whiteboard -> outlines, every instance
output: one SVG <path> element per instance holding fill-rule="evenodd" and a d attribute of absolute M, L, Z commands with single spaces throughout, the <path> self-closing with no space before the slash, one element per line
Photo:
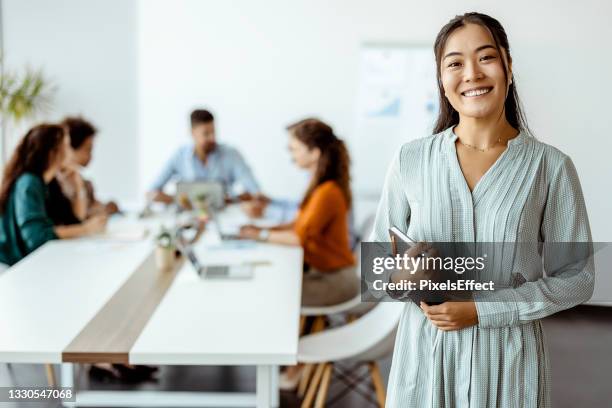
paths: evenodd
<path fill-rule="evenodd" d="M 354 137 L 351 141 L 354 167 L 355 193 L 360 197 L 378 197 L 381 193 L 387 167 L 401 145 L 411 140 L 430 135 L 438 112 L 438 96 L 435 61 L 431 46 L 423 46 L 388 44 L 364 44 L 360 50 L 359 78 Z"/>

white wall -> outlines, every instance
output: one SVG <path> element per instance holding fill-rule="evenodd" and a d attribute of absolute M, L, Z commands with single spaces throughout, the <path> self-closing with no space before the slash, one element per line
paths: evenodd
<path fill-rule="evenodd" d="M 216 115 L 220 140 L 240 146 L 266 191 L 273 196 L 298 197 L 306 178 L 291 165 L 286 149 L 285 126 L 290 122 L 314 114 L 333 124 L 338 134 L 350 140 L 355 133 L 354 122 L 357 92 L 359 47 L 364 42 L 394 42 L 431 45 L 438 29 L 454 15 L 475 9 L 493 15 L 505 25 L 511 42 L 516 80 L 532 128 L 538 137 L 571 155 L 581 176 L 595 241 L 612 241 L 610 177 L 612 173 L 611 118 L 608 99 L 612 92 L 612 82 L 608 80 L 612 57 L 608 51 L 612 28 L 608 22 L 612 5 L 602 1 L 543 1 L 521 0 L 501 2 L 444 0 L 433 2 L 389 0 L 231 1 L 193 0 L 2 0 L 7 66 L 18 67 L 25 63 L 44 69 L 58 87 L 54 108 L 45 118 L 53 121 L 67 114 L 83 113 L 101 128 L 90 173 L 103 197 L 115 196 L 124 202 L 141 198 L 149 183 L 175 147 L 189 140 L 188 113 L 196 106 L 210 107 Z M 600 272 L 598 284 L 601 293 L 612 293 L 612 283 Z M 357 202 L 358 217 L 376 203 Z M 371 163 L 373 171 L 384 171 L 387 162 Z"/>
<path fill-rule="evenodd" d="M 612 61 L 607 42 L 612 34 L 607 18 L 612 12 L 611 4 L 594 0 L 579 3 L 568 1 L 524 1 L 508 2 L 440 1 L 436 2 L 323 0 L 285 2 L 280 0 L 254 1 L 80 0 L 3 0 L 3 25 L 7 66 L 19 67 L 26 63 L 43 68 L 58 87 L 53 111 L 45 117 L 52 121 L 66 114 L 83 113 L 101 128 L 90 172 L 102 196 L 114 196 L 124 201 L 139 198 L 174 147 L 188 140 L 188 113 L 195 106 L 208 106 L 217 114 L 220 139 L 240 146 L 266 191 L 275 196 L 296 197 L 304 186 L 304 178 L 290 163 L 286 150 L 285 124 L 308 115 L 317 115 L 333 124 L 339 134 L 349 139 L 356 132 L 353 126 L 356 101 L 359 47 L 363 42 L 390 42 L 431 44 L 439 28 L 453 15 L 469 10 L 479 10 L 496 16 L 505 25 L 511 41 L 517 83 L 533 130 L 539 138 L 553 144 L 572 156 L 580 174 L 596 241 L 612 241 L 612 217 L 608 216 L 611 194 L 603 185 L 612 172 L 612 140 L 606 135 L 611 124 L 606 97 L 612 93 L 612 83 L 606 79 Z M 372 163 L 373 170 L 380 171 L 387 163 Z"/>
<path fill-rule="evenodd" d="M 124 202 L 138 199 L 138 131 L 137 94 L 136 5 L 135 1 L 111 0 L 56 0 L 52 1 L 34 0 L 3 0 L 3 27 L 6 64 L 9 68 L 20 68 L 28 64 L 33 67 L 42 68 L 57 88 L 52 110 L 38 119 L 57 120 L 68 114 L 81 114 L 92 121 L 99 129 L 93 161 L 88 172 L 93 179 L 99 196 L 116 198 Z M 20 137 L 21 133 L 12 136 Z"/>
<path fill-rule="evenodd" d="M 580 174 L 596 241 L 612 240 L 612 219 L 609 215 L 612 196 L 607 179 L 612 173 L 612 147 L 608 95 L 612 94 L 612 84 L 607 79 L 612 60 L 608 45 L 612 30 L 607 18 L 612 14 L 611 4 L 598 1 L 516 1 L 512 2 L 454 1 L 418 2 L 414 1 L 320 0 L 293 2 L 270 0 L 264 2 L 242 1 L 198 1 L 140 0 L 139 5 L 139 103 L 141 127 L 141 188 L 145 187 L 173 147 L 188 140 L 188 113 L 194 106 L 208 106 L 217 114 L 220 140 L 240 146 L 268 193 L 283 196 L 298 196 L 303 184 L 287 155 L 284 126 L 292 120 L 315 114 L 332 123 L 340 135 L 350 137 L 355 131 L 353 123 L 357 85 L 359 45 L 364 42 L 392 42 L 431 44 L 439 28 L 456 14 L 474 10 L 490 13 L 504 23 L 510 39 L 518 88 L 523 99 L 530 124 L 537 137 L 560 148 L 572 157 Z M 372 163 L 373 169 L 385 168 L 388 163 Z"/>

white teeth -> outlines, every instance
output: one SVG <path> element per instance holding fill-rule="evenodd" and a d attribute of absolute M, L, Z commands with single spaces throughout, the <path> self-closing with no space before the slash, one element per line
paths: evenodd
<path fill-rule="evenodd" d="M 472 96 L 477 96 L 488 93 L 490 90 L 490 88 L 484 88 L 482 89 L 472 90 L 461 93 L 465 96 L 471 97 Z"/>

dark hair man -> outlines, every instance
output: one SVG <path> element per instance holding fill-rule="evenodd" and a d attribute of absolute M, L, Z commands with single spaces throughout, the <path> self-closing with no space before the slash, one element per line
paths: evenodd
<path fill-rule="evenodd" d="M 198 109 L 192 112 L 190 117 L 191 123 L 192 143 L 179 148 L 166 164 L 150 189 L 149 198 L 155 201 L 171 203 L 175 198 L 163 192 L 164 187 L 173 177 L 179 181 L 191 182 L 196 181 L 212 181 L 221 183 L 227 194 L 231 197 L 233 189 L 236 184 L 240 184 L 247 195 L 254 195 L 260 193 L 260 188 L 251 171 L 240 153 L 234 148 L 224 144 L 217 143 L 213 116 L 208 110 Z"/>

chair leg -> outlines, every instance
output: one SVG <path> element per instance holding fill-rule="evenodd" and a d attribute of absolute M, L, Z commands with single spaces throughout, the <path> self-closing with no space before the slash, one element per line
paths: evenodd
<path fill-rule="evenodd" d="M 314 365 L 310 364 L 306 364 L 302 373 L 302 376 L 298 385 L 297 394 L 299 398 L 302 398 L 308 388 L 308 384 L 314 368 Z M 310 333 L 314 333 L 322 331 L 325 329 L 326 319 L 324 316 L 316 316 L 310 329 Z M 306 319 L 306 317 L 302 315 L 301 319 Z"/>
<path fill-rule="evenodd" d="M 301 405 L 301 408 L 309 408 L 311 407 L 320 381 L 322 376 L 325 365 L 324 363 L 317 365 L 314 375 L 310 383 L 305 397 Z"/>
<path fill-rule="evenodd" d="M 375 389 L 377 401 L 380 408 L 384 408 L 385 404 L 386 394 L 379 368 L 377 363 L 374 361 L 369 363 L 369 368 L 373 384 Z"/>
<path fill-rule="evenodd" d="M 300 316 L 299 329 L 299 334 L 301 337 L 304 333 L 307 317 L 305 316 Z"/>
<path fill-rule="evenodd" d="M 297 395 L 299 398 L 303 398 L 308 386 L 308 383 L 315 367 L 313 364 L 305 364 L 304 369 L 302 372 L 302 376 L 301 376 L 297 391 Z"/>
<path fill-rule="evenodd" d="M 324 316 L 316 316 L 312 324 L 311 333 L 314 333 L 322 331 L 325 329 L 326 319 Z"/>
<path fill-rule="evenodd" d="M 49 387 L 56 387 L 57 383 L 56 382 L 55 374 L 54 370 L 53 365 L 49 364 L 45 364 L 45 367 L 47 380 Z"/>
<path fill-rule="evenodd" d="M 315 404 L 315 408 L 324 408 L 326 400 L 330 382 L 331 381 L 331 377 L 333 365 L 328 362 L 325 366 L 318 394 L 316 400 Z"/>

